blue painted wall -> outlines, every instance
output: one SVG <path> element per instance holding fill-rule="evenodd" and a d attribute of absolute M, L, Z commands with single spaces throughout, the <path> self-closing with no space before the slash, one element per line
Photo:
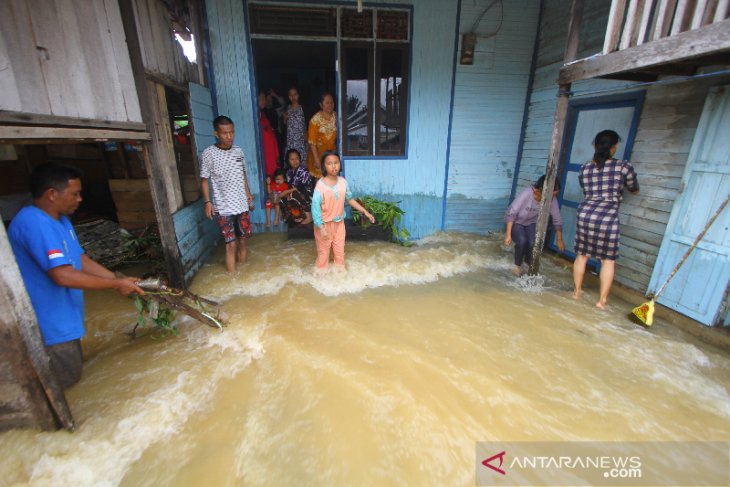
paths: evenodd
<path fill-rule="evenodd" d="M 539 15 L 539 2 L 534 0 L 512 0 L 503 2 L 469 1 L 462 2 L 459 33 L 476 32 L 477 40 L 473 65 L 456 65 L 453 119 L 448 171 L 445 229 L 484 233 L 488 231 L 504 230 L 503 214 L 508 204 L 514 176 L 526 98 L 528 94 L 532 56 Z"/>
<path fill-rule="evenodd" d="M 461 204 L 465 198 L 496 206 L 503 213 L 513 176 L 539 6 L 535 1 L 505 2 L 503 14 L 499 5 L 491 9 L 479 23 L 477 32 L 485 34 L 497 31 L 496 36 L 479 40 L 477 58 L 473 66 L 455 66 L 459 35 L 471 27 L 475 19 L 490 2 L 483 0 L 468 2 L 459 22 L 460 1 L 455 0 L 383 0 L 377 5 L 413 6 L 408 129 L 408 151 L 405 158 L 344 160 L 345 171 L 355 194 L 370 194 L 400 203 L 406 212 L 403 222 L 415 239 L 440 230 L 445 221 L 447 229 L 485 231 L 493 229 L 502 216 L 483 218 L 485 205 Z M 208 0 L 206 4 L 219 112 L 228 114 L 237 124 L 237 143 L 242 146 L 253 170 L 258 166 L 254 125 L 254 102 L 249 85 L 251 78 L 246 26 L 244 22 L 244 3 L 237 0 Z M 452 95 L 455 105 L 453 128 L 450 123 Z M 455 149 L 449 154 L 449 136 Z M 444 205 L 445 192 L 449 197 L 450 204 Z M 254 213 L 255 222 L 264 217 Z"/>

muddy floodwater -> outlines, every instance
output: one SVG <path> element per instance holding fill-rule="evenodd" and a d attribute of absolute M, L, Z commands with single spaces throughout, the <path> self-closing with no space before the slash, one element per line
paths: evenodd
<path fill-rule="evenodd" d="M 387 243 L 347 243 L 347 273 L 318 278 L 311 272 L 316 250 L 312 241 L 285 241 L 283 235 L 268 233 L 253 237 L 249 262 L 233 277 L 225 275 L 221 248 L 195 278 L 191 291 L 223 302 L 231 321 L 222 333 L 187 319 L 179 321 L 180 336 L 156 340 L 148 334 L 131 342 L 126 335 L 136 318 L 132 302 L 112 292 L 87 293 L 86 362 L 82 381 L 66 392 L 78 431 L 46 433 L 16 430 L 0 434 L 0 485 L 97 486 L 470 486 L 475 484 L 475 443 L 480 441 L 573 440 L 730 440 L 730 354 L 695 341 L 659 317 L 649 331 L 630 322 L 625 316 L 636 304 L 612 298 L 608 312 L 595 309 L 596 290 L 589 290 L 580 302 L 570 298 L 571 276 L 566 265 L 543 259 L 543 277 L 517 279 L 510 272 L 511 261 L 498 239 L 449 233 L 426 238 L 410 249 Z"/>

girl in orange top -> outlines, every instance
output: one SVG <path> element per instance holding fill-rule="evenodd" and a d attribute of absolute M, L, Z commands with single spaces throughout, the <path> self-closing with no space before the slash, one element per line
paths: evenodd
<path fill-rule="evenodd" d="M 352 197 L 346 180 L 339 176 L 341 165 L 340 157 L 336 152 L 328 151 L 322 155 L 321 164 L 323 176 L 317 183 L 315 187 L 312 202 L 312 215 L 314 223 L 314 234 L 317 251 L 317 258 L 315 264 L 317 269 L 323 270 L 328 269 L 330 249 L 332 249 L 334 256 L 334 263 L 337 268 L 344 269 L 344 250 L 346 233 L 344 218 L 344 207 L 345 201 L 368 218 L 371 223 L 375 222 L 374 216 L 370 213 Z"/>
<path fill-rule="evenodd" d="M 322 177 L 321 159 L 322 155 L 325 151 L 334 151 L 336 147 L 337 135 L 336 113 L 334 111 L 334 99 L 332 95 L 328 93 L 324 93 L 321 98 L 320 105 L 321 110 L 314 115 L 310 121 L 308 127 L 308 139 L 309 149 L 307 157 L 307 162 L 308 168 L 313 177 L 318 178 Z"/>

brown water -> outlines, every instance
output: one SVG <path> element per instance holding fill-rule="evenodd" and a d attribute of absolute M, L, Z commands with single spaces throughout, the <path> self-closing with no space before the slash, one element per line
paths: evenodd
<path fill-rule="evenodd" d="M 66 394 L 79 428 L 75 433 L 15 431 L 0 434 L 2 485 L 253 486 L 292 485 L 332 486 L 475 485 L 475 441 L 537 440 L 730 440 L 730 356 L 692 341 L 660 319 L 647 331 L 625 319 L 633 304 L 613 300 L 608 313 L 594 309 L 595 291 L 577 302 L 570 298 L 570 270 L 543 260 L 544 277 L 517 279 L 509 273 L 510 259 L 496 240 L 456 234 L 437 235 L 409 249 L 386 243 L 347 243 L 348 273 L 317 278 L 311 274 L 315 251 L 312 241 L 286 242 L 274 233 L 253 238 L 249 263 L 233 278 L 224 274 L 221 251 L 195 278 L 192 291 L 224 302 L 231 323 L 222 333 L 188 320 L 180 322 L 180 336 L 157 341 L 148 336 L 131 342 L 124 334 L 134 323 L 133 303 L 113 293 L 89 293 L 85 369 L 82 381 Z"/>

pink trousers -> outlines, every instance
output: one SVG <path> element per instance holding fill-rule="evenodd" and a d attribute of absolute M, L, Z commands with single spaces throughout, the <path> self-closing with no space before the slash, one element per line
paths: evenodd
<path fill-rule="evenodd" d="M 327 234 L 326 238 L 321 235 L 321 231 L 315 224 L 314 229 L 314 234 L 317 252 L 317 258 L 315 264 L 316 268 L 325 269 L 328 267 L 330 250 L 331 248 L 334 255 L 334 264 L 337 266 L 344 266 L 344 252 L 346 233 L 344 221 L 337 222 L 325 222 L 323 226 L 326 230 Z"/>

